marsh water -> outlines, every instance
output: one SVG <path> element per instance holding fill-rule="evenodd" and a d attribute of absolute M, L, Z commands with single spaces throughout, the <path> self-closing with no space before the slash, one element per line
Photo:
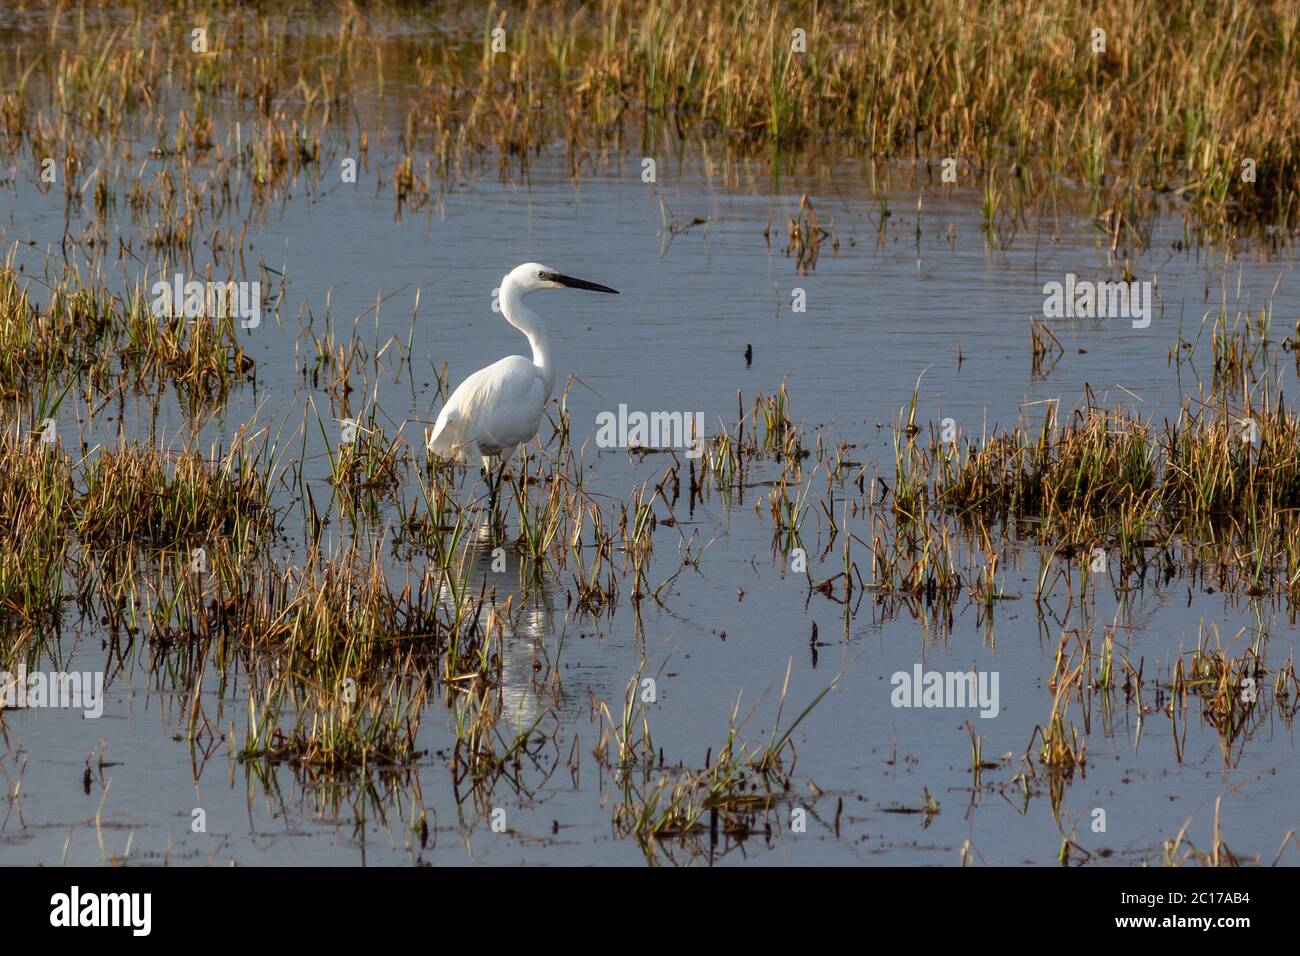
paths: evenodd
<path fill-rule="evenodd" d="M 1181 578 L 1119 593 L 1103 588 L 1081 603 L 1060 594 L 1041 610 L 1032 599 L 1042 556 L 1027 545 L 998 571 L 1004 599 L 989 613 L 962 598 L 949 626 L 925 608 L 859 591 L 847 604 L 814 590 L 773 544 L 772 523 L 755 509 L 765 475 L 758 463 L 745 493 L 676 507 L 677 527 L 657 530 L 651 585 L 678 572 L 685 540 L 702 557 L 636 610 L 625 600 L 598 617 L 573 610 L 571 574 L 557 571 L 521 592 L 517 552 L 497 575 L 484 548 L 477 578 L 516 605 L 505 643 L 506 718 L 516 727 L 537 726 L 549 743 L 482 801 L 466 801 L 453 784 L 451 716 L 436 696 L 423 710 L 415 765 L 320 774 L 286 763 L 253 767 L 221 744 L 197 760 L 185 734 L 191 702 L 149 676 L 150 647 L 141 641 L 108 674 L 102 717 L 56 708 L 4 711 L 6 780 L 22 792 L 2 810 L 0 860 L 7 864 L 587 864 L 692 863 L 959 864 L 1056 864 L 1064 830 L 1099 863 L 1160 862 L 1162 844 L 1183 828 L 1196 845 L 1210 845 L 1217 797 L 1224 837 L 1238 856 L 1272 861 L 1297 814 L 1300 775 L 1294 726 L 1276 711 L 1228 747 L 1211 725 L 1192 718 L 1179 761 L 1166 716 L 1123 702 L 1094 713 L 1085 769 L 1067 782 L 1057 823 L 1049 797 L 1011 783 L 1053 701 L 1048 684 L 1061 631 L 1116 625 L 1117 648 L 1165 673 L 1210 625 L 1236 654 L 1263 635 L 1272 665 L 1293 656 L 1296 630 L 1286 607 L 1271 596 L 1226 595 Z M 952 420 L 967 435 L 1040 419 L 1047 400 L 1124 405 L 1160 422 L 1210 373 L 1206 313 L 1270 310 L 1279 337 L 1300 318 L 1300 276 L 1288 250 L 1186 248 L 1180 210 L 1166 208 L 1147 249 L 1112 254 L 1085 203 L 1033 218 L 999 244 L 984 232 L 977 189 L 941 186 L 925 171 L 899 165 L 883 190 L 854 162 L 785 171 L 765 158 L 718 161 L 702 148 L 663 150 L 654 184 L 642 181 L 641 150 L 630 145 L 575 181 L 559 148 L 532 160 L 527 176 L 468 175 L 400 218 L 375 178 L 398 158 L 390 145 L 374 144 L 355 184 L 337 181 L 344 143 L 251 222 L 246 256 L 284 273 L 284 299 L 239 337 L 257 369 L 201 427 L 198 447 L 227 443 L 248 421 L 304 423 L 310 398 L 329 406 L 310 376 L 317 335 L 414 344 L 406 368 L 389 351 L 366 376 L 389 427 L 417 449 L 439 408 L 435 372 L 446 362 L 451 383 L 506 354 L 527 352 L 527 341 L 492 310 L 492 293 L 507 270 L 529 259 L 620 290 L 618 297 L 555 290 L 531 300 L 548 326 L 568 404 L 574 448 L 584 446 L 587 490 L 613 501 L 662 476 L 667 456 L 596 447 L 597 415 L 616 410 L 703 412 L 707 432 L 735 425 L 738 406 L 786 385 L 793 419 L 892 482 L 894 428 L 919 381 L 918 422 Z M 833 681 L 835 685 L 795 730 L 791 796 L 747 839 L 662 839 L 648 851 L 611 824 L 617 787 L 588 755 L 604 728 L 598 701 L 617 711 L 634 674 L 656 675 L 657 691 L 647 719 L 665 763 L 699 766 L 722 746 L 737 701 L 744 739 L 761 743 L 772 733 L 789 667 L 783 726 Z M 1158 280 L 1150 327 L 1121 319 L 1053 321 L 1063 352 L 1048 371 L 1032 370 L 1028 317 L 1043 315 L 1045 282 L 1114 275 L 1125 257 L 1136 278 Z M 0 190 L 0 232 L 29 274 L 61 258 L 65 206 L 38 192 L 25 168 Z M 970 709 L 893 707 L 891 675 L 924 670 L 997 672 L 1000 701 L 994 718 Z M 184 434 L 192 422 L 176 403 L 127 396 L 79 427 L 88 443 Z M 103 633 L 70 612 L 47 669 L 104 671 Z M 801 273 L 785 251 L 787 223 L 806 194 L 829 232 L 813 268 Z M 241 739 L 249 711 L 244 682 L 204 682 L 203 710 Z M 803 529 L 813 582 L 839 570 L 823 516 L 810 514 Z M 318 502 L 330 499 L 322 432 L 305 428 L 305 478 Z M 392 533 L 401 504 L 387 501 L 370 529 L 329 522 L 325 542 Z M 292 556 L 304 539 L 301 499 L 281 485 L 283 551 Z M 972 788 L 969 719 L 992 766 Z M 536 660 L 557 662 L 558 694 L 534 686 Z M 399 581 L 426 559 L 385 550 Z M 1189 363 L 1169 361 L 1178 338 L 1198 343 Z M 124 236 L 145 228 L 120 211 L 112 227 Z M 425 846 L 410 825 L 421 808 L 430 823 Z M 805 832 L 786 826 L 792 808 L 808 810 Z M 500 808 L 508 827 L 494 832 L 490 810 Z M 793 290 L 804 290 L 806 310 L 791 311 Z M 192 829 L 194 809 L 203 808 L 206 831 Z M 1094 832 L 1095 809 L 1105 809 L 1105 832 Z M 459 493 L 482 492 L 471 473 Z M 919 812 L 929 791 L 938 812 Z"/>

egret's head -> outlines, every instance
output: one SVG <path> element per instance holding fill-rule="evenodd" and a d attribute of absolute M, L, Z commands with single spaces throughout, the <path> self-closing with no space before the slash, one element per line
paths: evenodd
<path fill-rule="evenodd" d="M 519 287 L 525 294 L 542 289 L 556 289 L 563 288 L 582 289 L 605 293 L 618 294 L 617 290 L 595 283 L 565 275 L 547 266 L 536 263 L 525 263 L 515 268 L 505 277 L 505 281 Z"/>

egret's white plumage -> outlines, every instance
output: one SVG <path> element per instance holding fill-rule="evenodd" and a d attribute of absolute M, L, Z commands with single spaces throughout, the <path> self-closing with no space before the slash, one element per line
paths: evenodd
<path fill-rule="evenodd" d="M 617 290 L 566 276 L 538 263 L 524 263 L 506 275 L 500 287 L 499 300 L 503 317 L 528 337 L 533 359 L 513 354 L 473 373 L 457 387 L 439 414 L 428 444 L 436 454 L 462 461 L 480 457 L 490 473 L 494 459 L 506 460 L 516 447 L 534 438 L 554 385 L 555 372 L 545 327 L 539 316 L 523 303 L 528 294 L 542 289 L 573 288 L 612 293 Z"/>

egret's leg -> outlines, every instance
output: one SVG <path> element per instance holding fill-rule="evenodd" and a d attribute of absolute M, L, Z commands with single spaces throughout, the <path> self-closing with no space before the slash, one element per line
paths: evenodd
<path fill-rule="evenodd" d="M 504 468 L 501 458 L 497 457 L 484 455 L 482 459 L 485 478 L 488 487 L 489 497 L 489 524 L 490 534 L 495 537 L 497 522 L 499 489 Z"/>

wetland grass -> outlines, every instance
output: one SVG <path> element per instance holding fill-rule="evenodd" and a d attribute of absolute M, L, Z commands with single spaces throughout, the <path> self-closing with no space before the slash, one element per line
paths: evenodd
<path fill-rule="evenodd" d="M 240 543 L 259 539 L 273 527 L 274 513 L 270 507 L 265 475 L 258 468 L 257 459 L 234 451 L 217 458 L 206 458 L 186 449 L 171 459 L 154 448 L 135 445 L 104 451 L 86 469 L 84 495 L 80 498 L 77 532 L 86 545 L 104 547 L 127 541 L 142 545 L 169 545 L 181 542 L 213 542 L 224 538 Z"/>
<path fill-rule="evenodd" d="M 651 864 L 673 859 L 673 847 L 685 847 L 691 855 L 703 852 L 706 838 L 710 852 L 725 840 L 724 852 L 759 832 L 769 839 L 782 825 L 777 808 L 798 804 L 789 775 L 797 758 L 791 734 L 839 681 L 837 676 L 782 730 L 781 719 L 789 689 L 790 671 L 788 667 L 768 743 L 751 747 L 741 740 L 740 700 L 732 708 L 726 738 L 716 753 L 710 748 L 701 770 L 679 765 L 665 765 L 662 750 L 656 755 L 644 702 L 640 697 L 641 671 L 631 677 L 617 721 L 603 701 L 599 708 L 607 723 L 594 753 L 599 762 L 614 771 L 621 798 L 613 811 L 615 832 L 635 838 Z"/>
<path fill-rule="evenodd" d="M 71 268 L 53 283 L 18 273 L 13 264 L 15 249 L 11 249 L 8 263 L 0 272 L 0 397 L 21 398 L 55 384 L 83 381 L 89 391 L 110 392 L 124 384 L 140 392 L 158 392 L 170 385 L 181 391 L 191 409 L 207 407 L 223 398 L 254 366 L 235 338 L 233 316 L 213 320 L 152 316 L 142 289 L 137 286 L 128 300 L 110 293 L 102 277 L 86 278 Z M 30 297 L 32 286 L 48 297 L 45 307 L 37 307 Z"/>
<path fill-rule="evenodd" d="M 75 520 L 76 499 L 70 458 L 55 445 L 39 441 L 39 436 L 22 436 L 17 426 L 0 430 L 0 615 L 0 630 L 6 632 L 21 626 L 33 627 L 57 623 L 64 592 L 64 568 L 69 546 L 68 530 Z M 7 645 L 0 659 L 9 662 Z"/>
<path fill-rule="evenodd" d="M 351 122 L 358 97 L 383 93 L 386 74 L 401 70 L 417 89 L 398 126 L 401 152 L 380 175 L 402 214 L 476 169 L 527 177 L 531 158 L 558 142 L 575 177 L 625 149 L 625 136 L 719 142 L 735 156 L 835 155 L 928 168 L 951 159 L 967 187 L 982 191 L 985 225 L 996 244 L 1005 245 L 1064 177 L 1079 186 L 1114 246 L 1124 234 L 1145 245 L 1153 211 L 1163 196 L 1195 226 L 1228 237 L 1253 227 L 1272 240 L 1294 232 L 1300 186 L 1300 113 L 1290 77 L 1300 62 L 1299 21 L 1287 3 L 1185 1 L 1169 9 L 1150 0 L 1107 0 L 1086 10 L 1068 2 L 977 4 L 983 16 L 958 3 L 827 10 L 804 0 L 777 8 L 750 0 L 681 5 L 607 0 L 594 4 L 529 2 L 493 13 L 455 4 L 421 31 L 401 29 L 404 4 L 290 4 L 270 12 L 221 3 L 203 10 L 208 56 L 159 38 L 188 36 L 194 11 L 180 0 L 159 5 L 131 0 L 114 17 L 65 17 L 53 24 L 46 53 L 7 60 L 0 124 L 10 152 L 28 142 L 34 159 L 61 154 L 73 170 L 91 143 L 152 131 L 159 158 L 183 157 L 207 167 L 222 190 L 192 192 L 201 204 L 223 201 L 231 174 L 245 175 L 261 204 L 328 159 L 322 131 Z M 814 269 L 820 242 L 839 243 L 805 198 L 789 230 L 789 253 L 800 271 Z M 153 242 L 189 250 L 200 222 L 194 213 L 163 216 Z M 226 103 L 248 118 L 237 137 L 214 133 L 212 116 Z M 167 127 L 149 121 L 162 89 L 185 105 Z M 493 52 L 490 31 L 506 21 L 515 41 L 504 55 Z M 351 130 L 364 154 L 379 130 Z M 1094 49 L 1093 27 L 1109 24 L 1104 50 Z"/>
<path fill-rule="evenodd" d="M 811 563 L 795 580 L 799 600 L 842 604 L 846 647 L 861 607 L 876 621 L 906 609 L 932 639 L 949 635 L 963 597 L 975 605 L 990 645 L 998 602 L 1019 598 L 1007 580 L 1031 550 L 1041 561 L 1034 598 L 1043 621 L 1062 582 L 1072 609 L 1108 587 L 1119 597 L 1173 582 L 1300 608 L 1300 423 L 1274 382 L 1273 309 L 1207 312 L 1212 378 L 1164 422 L 1094 398 L 1066 416 L 1057 399 L 980 438 L 944 440 L 919 411 L 919 383 L 892 430 L 893 462 L 859 461 L 857 436 L 805 431 L 783 382 L 699 439 L 702 457 L 642 472 L 611 496 L 590 492 L 565 393 L 549 440 L 515 461 L 487 529 L 475 476 L 417 454 L 379 403 L 379 378 L 414 379 L 415 331 L 387 343 L 362 341 L 358 314 L 348 335 L 314 331 L 311 303 L 301 307 L 302 455 L 286 464 L 279 434 L 249 424 L 222 447 L 166 446 L 153 423 L 175 392 L 184 422 L 198 429 L 257 386 L 251 347 L 231 316 L 154 315 L 145 292 L 153 275 L 259 276 L 278 329 L 288 278 L 254 256 L 250 237 L 296 195 L 321 199 L 340 157 L 355 158 L 402 214 L 443 215 L 442 200 L 484 171 L 527 182 L 538 155 L 563 150 L 570 175 L 618 175 L 625 158 L 688 145 L 723 152 L 724 179 L 757 159 L 778 170 L 814 167 L 830 155 L 868 165 L 882 248 L 890 219 L 889 166 L 910 168 L 914 185 L 951 157 L 992 247 L 1006 248 L 1070 181 L 1108 249 L 1148 245 L 1156 212 L 1172 207 L 1206 240 L 1259 232 L 1275 243 L 1294 233 L 1300 162 L 1298 19 L 1286 4 L 1108 1 L 1086 11 L 1061 2 L 920 6 L 826 10 L 812 3 L 524 3 L 507 11 L 459 6 L 404 30 L 404 4 L 191 5 L 133 2 L 54 17 L 43 53 L 16 47 L 0 63 L 0 152 L 18 169 L 55 159 L 59 183 L 38 186 L 65 213 L 63 243 L 14 242 L 0 272 L 0 625 L 2 661 L 59 657 L 62 627 L 96 627 L 115 678 L 141 666 L 152 686 L 178 696 L 192 757 L 225 745 L 270 795 L 282 764 L 332 794 L 430 759 L 420 743 L 421 718 L 443 706 L 456 807 L 487 811 L 498 783 L 526 800 L 537 781 L 594 755 L 616 834 L 636 841 L 649 860 L 697 859 L 785 826 L 796 800 L 794 731 L 827 692 L 782 726 L 790 669 L 766 744 L 745 745 L 737 701 L 720 747 L 697 762 L 666 763 L 633 675 L 618 714 L 592 696 L 597 743 L 562 757 L 556 727 L 565 702 L 560 638 L 535 641 L 521 681 L 507 664 L 530 641 L 520 626 L 525 604 L 562 603 L 567 624 L 608 635 L 621 604 L 633 607 L 632 641 L 643 651 L 642 605 L 664 607 L 713 542 L 698 526 L 753 510 L 784 582 L 797 548 Z M 1048 788 L 1055 814 L 1070 779 L 1087 771 L 1094 713 L 1107 724 L 1113 707 L 1166 715 L 1179 764 L 1193 714 L 1218 737 L 1229 766 L 1270 714 L 1289 724 L 1300 707 L 1294 662 L 1269 667 L 1263 639 L 1231 654 L 1208 627 L 1193 649 L 1157 663 L 1137 655 L 1117 622 L 1098 631 L 1062 626 L 1044 721 L 1033 728 L 1022 773 L 1003 785 L 969 721 L 972 791 Z M 829 207 L 802 194 L 780 248 L 800 275 L 842 249 Z M 1031 376 L 1045 379 L 1066 351 L 1047 323 L 1030 319 Z M 363 116 L 386 76 L 411 90 L 392 129 Z M 1204 855 L 1178 836 L 1161 847 L 1166 862 L 1237 863 L 1219 834 L 1217 804 L 1214 843 Z M 674 216 L 659 194 L 663 245 L 711 219 Z M 40 439 L 44 421 L 76 419 L 80 450 Z M 93 437 L 107 402 L 118 404 L 117 444 Z M 212 55 L 196 56 L 181 42 L 200 14 Z M 1112 24 L 1108 53 L 1086 48 L 1095 21 Z M 492 54 L 489 30 L 505 22 L 513 39 L 506 56 Z M 940 805 L 926 787 L 917 812 L 930 827 Z M 1180 339 L 1169 358 L 1181 370 L 1196 348 Z M 409 814 L 422 846 L 430 831 L 421 807 Z M 241 732 L 222 707 L 241 694 Z M 274 549 L 297 531 L 303 540 L 288 558 Z M 806 29 L 807 50 L 791 50 L 792 29 Z M 1241 157 L 1255 159 L 1257 178 L 1240 177 Z M 1065 862 L 1083 849 L 1066 837 Z"/>
<path fill-rule="evenodd" d="M 1221 576 L 1225 586 L 1251 593 L 1293 594 L 1296 579 L 1294 515 L 1300 507 L 1300 419 L 1282 403 L 1280 394 L 1260 391 L 1243 406 L 1212 395 L 1187 400 L 1176 416 L 1159 426 L 1121 408 L 1102 408 L 1090 402 L 1061 422 L 1055 401 L 1048 403 L 1038 425 L 1022 424 L 978 438 L 944 442 L 932 431 L 924 443 L 909 435 L 906 421 L 896 439 L 896 475 L 892 508 L 873 517 L 878 580 L 895 579 L 905 554 L 948 556 L 943 563 L 953 565 L 949 534 L 985 542 L 1028 538 L 1064 557 L 1080 557 L 1085 569 L 1098 553 L 1118 556 L 1122 579 L 1143 578 L 1154 561 L 1168 561 L 1176 550 L 1191 550 L 1207 541 L 1223 542 Z M 1231 550 L 1236 540 L 1246 545 L 1251 561 Z M 960 571 L 958 577 L 974 589 L 974 580 Z"/>

